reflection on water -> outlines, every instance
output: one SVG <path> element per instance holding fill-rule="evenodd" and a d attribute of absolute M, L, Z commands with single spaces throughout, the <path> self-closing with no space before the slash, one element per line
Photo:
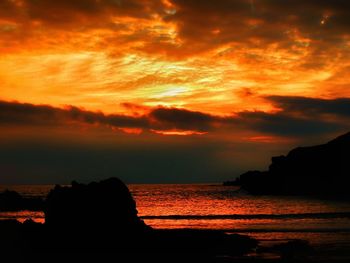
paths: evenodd
<path fill-rule="evenodd" d="M 220 185 L 129 185 L 137 204 L 140 216 L 147 215 L 227 215 L 238 214 L 242 215 L 269 214 L 285 214 L 318 213 L 350 212 L 350 206 L 348 202 L 340 202 L 325 200 L 320 200 L 307 198 L 289 197 L 257 196 L 253 196 L 238 192 L 238 187 L 224 187 Z"/>
<path fill-rule="evenodd" d="M 322 240 L 335 240 L 339 241 L 348 239 L 350 228 L 350 203 L 346 202 L 297 197 L 250 196 L 241 192 L 235 187 L 224 187 L 220 185 L 128 185 L 136 201 L 139 214 L 146 223 L 156 228 L 187 228 L 210 229 L 220 229 L 230 232 L 238 232 L 247 233 L 260 239 L 277 239 L 300 238 L 308 237 L 315 242 Z M 14 186 L 7 187 L 27 196 L 45 196 L 53 186 Z M 44 222 L 44 216 L 42 212 L 19 211 L 21 212 L 12 212 L 0 213 L 0 218 L 15 218 L 21 221 L 32 217 L 35 221 Z M 0 187 L 1 192 L 5 187 Z"/>
<path fill-rule="evenodd" d="M 23 196 L 28 197 L 45 197 L 52 188 L 54 188 L 54 185 L 0 185 L 0 192 L 2 192 L 5 190 L 11 190 L 15 191 L 19 193 Z"/>
<path fill-rule="evenodd" d="M 44 213 L 40 211 L 17 211 L 15 212 L 0 212 L 0 219 L 15 219 L 21 222 L 23 222 L 28 219 L 31 219 L 39 223 L 43 223 L 45 222 Z"/>
<path fill-rule="evenodd" d="M 273 239 L 289 239 L 309 237 L 311 241 L 325 240 L 344 238 L 349 239 L 346 234 L 350 232 L 350 202 L 323 200 L 301 197 L 252 196 L 239 192 L 237 187 L 224 187 L 220 185 L 131 185 L 130 188 L 136 201 L 139 214 L 146 223 L 156 228 L 187 228 L 210 229 L 219 229 L 231 232 L 246 233 L 254 237 Z"/>

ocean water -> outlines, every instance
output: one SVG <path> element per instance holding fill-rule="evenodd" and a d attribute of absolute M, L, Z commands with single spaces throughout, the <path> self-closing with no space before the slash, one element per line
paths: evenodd
<path fill-rule="evenodd" d="M 216 229 L 223 230 L 229 233 L 243 233 L 267 242 L 296 239 L 307 239 L 314 245 L 329 247 L 330 244 L 338 246 L 346 246 L 350 248 L 350 201 L 325 200 L 302 197 L 268 196 L 252 196 L 241 191 L 236 187 L 217 185 L 192 185 L 180 184 L 168 185 L 155 184 L 151 185 L 128 185 L 136 202 L 139 216 L 149 225 L 155 228 L 166 229 L 192 228 L 201 229 Z M 53 186 L 49 185 L 39 186 L 21 186 L 0 186 L 0 191 L 7 189 L 14 190 L 25 196 L 45 196 Z M 39 222 L 44 222 L 44 216 L 42 212 L 22 211 L 18 212 L 0 212 L 0 219 L 11 218 L 23 221 L 29 218 Z"/>

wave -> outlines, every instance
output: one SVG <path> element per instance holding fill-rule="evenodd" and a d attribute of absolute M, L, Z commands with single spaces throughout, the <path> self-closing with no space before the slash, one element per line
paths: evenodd
<path fill-rule="evenodd" d="M 219 220 L 226 219 L 237 220 L 241 219 L 245 220 L 274 219 L 316 219 L 349 218 L 350 220 L 350 212 L 336 212 L 332 213 L 309 213 L 287 214 L 236 214 L 214 215 L 153 215 L 139 216 L 143 219 L 158 219 L 179 220 Z"/>

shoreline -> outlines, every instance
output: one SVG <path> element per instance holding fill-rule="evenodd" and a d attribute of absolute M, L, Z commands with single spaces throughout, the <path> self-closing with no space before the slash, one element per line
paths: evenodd
<path fill-rule="evenodd" d="M 243 236 L 241 232 L 230 232 L 226 235 L 234 237 L 243 237 L 245 236 L 256 239 L 258 242 L 256 249 L 244 255 L 237 256 L 233 256 L 217 253 L 214 260 L 207 262 L 245 262 L 249 263 L 290 262 L 310 263 L 317 262 L 349 262 L 350 258 L 350 241 L 345 243 L 331 243 L 317 244 L 307 241 L 307 238 L 303 239 L 285 238 L 260 238 L 251 233 L 246 232 Z M 164 238 L 175 243 L 182 239 L 182 235 L 189 233 L 200 233 L 201 237 L 210 240 L 212 235 L 224 233 L 224 231 L 220 230 L 176 229 L 153 229 Z M 148 258 L 150 254 L 154 255 L 161 254 L 171 254 L 174 248 L 164 252 L 160 250 L 155 246 L 151 252 L 145 254 L 144 249 L 139 250 L 135 248 L 132 249 L 137 257 L 144 257 Z M 94 255 L 99 254 L 106 255 L 110 253 L 120 253 L 119 249 L 116 250 L 110 249 L 100 249 L 94 250 Z M 61 255 L 67 252 L 61 251 L 56 249 L 50 250 L 44 249 L 34 250 L 34 253 L 52 253 Z M 198 256 L 205 255 L 206 253 L 205 249 L 200 249 L 196 248 L 190 254 Z M 190 252 L 188 250 L 176 250 L 179 257 Z M 0 220 L 0 229 L 3 229 L 4 225 L 8 224 L 10 220 Z M 43 224 L 36 224 L 28 233 L 35 234 L 32 230 L 45 225 Z M 89 254 L 89 251 L 83 249 L 82 254 Z M 17 224 L 17 226 L 23 226 L 27 223 L 22 224 Z M 18 233 L 18 231 L 13 231 L 13 233 Z M 7 231 L 10 231 L 7 225 Z M 29 240 L 33 238 L 29 236 Z M 38 241 L 38 238 L 33 239 Z M 267 231 L 265 234 L 269 234 Z"/>

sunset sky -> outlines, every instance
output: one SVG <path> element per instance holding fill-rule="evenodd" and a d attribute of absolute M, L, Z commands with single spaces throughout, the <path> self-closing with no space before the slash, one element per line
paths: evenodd
<path fill-rule="evenodd" d="M 232 178 L 249 169 L 266 169 L 271 156 L 285 154 L 293 147 L 321 143 L 350 130 L 350 1 L 344 0 L 103 0 L 0 0 L 0 183 L 67 183 L 74 179 L 82 181 L 117 176 L 129 183 L 166 182 L 218 182 Z"/>

